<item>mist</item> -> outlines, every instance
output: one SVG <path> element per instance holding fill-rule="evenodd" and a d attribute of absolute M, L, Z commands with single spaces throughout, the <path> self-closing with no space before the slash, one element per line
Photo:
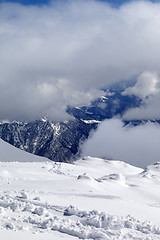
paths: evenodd
<path fill-rule="evenodd" d="M 149 123 L 135 127 L 131 126 L 124 127 L 123 122 L 119 119 L 109 119 L 111 120 L 106 120 L 100 124 L 96 132 L 92 133 L 89 139 L 83 144 L 82 149 L 82 155 L 85 156 L 87 155 L 97 157 L 101 157 L 107 159 L 121 160 L 132 165 L 144 168 L 149 165 L 155 162 L 160 161 L 160 150 L 159 146 L 160 132 L 160 124 Z"/>

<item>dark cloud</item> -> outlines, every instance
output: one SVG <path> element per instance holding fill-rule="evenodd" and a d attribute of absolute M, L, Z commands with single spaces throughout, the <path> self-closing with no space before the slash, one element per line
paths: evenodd
<path fill-rule="evenodd" d="M 0 114 L 2 119 L 33 119 L 47 114 L 53 119 L 59 120 L 67 117 L 65 110 L 67 105 L 77 105 L 87 104 L 93 99 L 101 94 L 97 89 L 104 87 L 111 83 L 124 79 L 128 79 L 145 71 L 152 71 L 159 72 L 160 68 L 159 64 L 160 60 L 160 34 L 159 30 L 160 18 L 160 4 L 154 4 L 150 2 L 138 1 L 125 4 L 118 8 L 113 8 L 105 2 L 86 0 L 76 1 L 56 1 L 48 5 L 40 6 L 25 6 L 18 4 L 4 3 L 0 4 L 0 20 L 1 24 L 0 35 L 0 100 L 2 104 L 0 106 Z"/>

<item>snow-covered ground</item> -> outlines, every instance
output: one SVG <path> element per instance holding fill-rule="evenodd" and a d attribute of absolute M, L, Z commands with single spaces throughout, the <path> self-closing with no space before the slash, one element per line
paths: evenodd
<path fill-rule="evenodd" d="M 78 239 L 97 239 L 120 240 L 124 239 L 147 240 L 160 240 L 160 162 L 143 169 L 135 167 L 120 161 L 110 161 L 103 159 L 87 157 L 78 161 L 73 164 L 57 163 L 49 161 L 44 158 L 37 157 L 17 149 L 0 140 L 0 239 L 5 240 L 15 239 L 34 240 L 59 240 L 63 239 L 67 240 Z"/>

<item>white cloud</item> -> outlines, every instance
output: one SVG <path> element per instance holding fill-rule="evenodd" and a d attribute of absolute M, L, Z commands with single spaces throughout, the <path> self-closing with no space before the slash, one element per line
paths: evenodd
<path fill-rule="evenodd" d="M 160 57 L 159 53 L 160 45 L 160 34 L 159 30 L 160 20 L 160 4 L 155 4 L 143 1 L 137 1 L 122 5 L 120 8 L 113 8 L 103 2 L 88 0 L 72 1 L 58 1 L 47 6 L 24 6 L 17 4 L 4 3 L 0 5 L 0 20 L 1 24 L 0 35 L 0 77 L 0 100 L 2 104 L 0 106 L 0 114 L 2 119 L 32 119 L 47 114 L 54 119 L 62 119 L 66 118 L 65 109 L 68 104 L 77 105 L 89 103 L 90 100 L 101 94 L 95 90 L 122 79 L 128 79 L 145 71 L 154 71 L 160 72 Z"/>
<path fill-rule="evenodd" d="M 134 95 L 139 97 L 143 99 L 144 100 L 151 95 L 154 95 L 160 92 L 160 87 L 159 89 L 158 82 L 160 86 L 160 80 L 157 74 L 158 73 L 152 72 L 143 72 L 137 79 L 135 86 L 127 88 L 123 93 L 123 95 Z"/>
<path fill-rule="evenodd" d="M 130 109 L 123 115 L 123 119 L 127 120 L 146 119 L 160 119 L 160 110 L 159 106 L 160 100 L 160 79 L 157 73 L 149 72 L 144 72 L 138 77 L 137 82 L 135 86 L 127 88 L 123 93 L 123 95 L 135 95 L 139 97 L 143 100 L 141 106 L 137 108 Z"/>
<path fill-rule="evenodd" d="M 154 119 L 159 120 L 160 118 L 160 111 L 159 107 L 160 99 L 160 95 L 158 94 L 154 96 L 153 97 L 148 99 L 146 103 L 145 103 L 141 106 L 138 108 L 129 109 L 123 116 L 123 119 L 126 120 L 144 120 L 148 119 L 152 120 Z"/>
<path fill-rule="evenodd" d="M 101 124 L 96 132 L 84 143 L 83 148 L 83 155 L 89 155 L 99 157 L 111 158 L 113 159 L 122 160 L 128 163 L 136 166 L 143 167 L 143 168 L 152 163 L 160 160 L 159 158 L 160 154 L 159 142 L 160 136 L 160 126 L 152 123 L 149 123 L 135 127 L 123 127 L 122 121 L 118 119 L 109 119 L 111 120 L 106 120 Z"/>

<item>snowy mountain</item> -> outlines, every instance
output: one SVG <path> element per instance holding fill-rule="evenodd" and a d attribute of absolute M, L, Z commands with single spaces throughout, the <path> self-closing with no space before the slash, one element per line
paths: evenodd
<path fill-rule="evenodd" d="M 89 137 L 90 131 L 96 129 L 99 123 L 105 119 L 109 119 L 116 116 L 120 117 L 129 109 L 137 107 L 141 104 L 142 100 L 138 97 L 133 95 L 123 95 L 124 89 L 128 86 L 132 86 L 135 82 L 121 82 L 123 83 L 116 84 L 112 86 L 108 89 L 104 91 L 104 95 L 92 102 L 90 106 L 74 107 L 68 107 L 67 112 L 72 116 L 71 120 L 63 122 L 53 122 L 46 119 L 43 119 L 30 122 L 0 122 L 0 138 L 16 147 L 26 151 L 37 155 L 46 157 L 51 160 L 55 161 L 64 162 L 70 162 L 78 158 L 80 154 L 81 150 L 81 146 L 84 141 Z M 124 125 L 131 125 L 135 126 L 151 121 L 155 122 L 160 123 L 160 120 L 134 120 L 124 121 Z"/>
<path fill-rule="evenodd" d="M 54 122 L 44 119 L 31 122 L 0 122 L 0 138 L 16 147 L 26 151 L 37 155 L 46 157 L 54 161 L 65 162 L 69 162 L 75 159 L 79 156 L 81 143 L 89 137 L 90 131 L 96 128 L 98 124 L 98 122 L 103 120 L 106 118 L 110 118 L 114 115 L 120 114 L 127 108 L 133 106 L 137 106 L 140 100 L 134 97 L 122 96 L 119 89 L 114 88 L 112 92 L 106 91 L 106 95 L 94 101 L 90 107 L 73 108 L 69 107 L 67 111 L 70 115 L 74 116 L 74 119 L 64 122 Z M 106 106 L 104 108 L 102 104 Z"/>
<path fill-rule="evenodd" d="M 0 162 L 44 162 L 45 160 L 45 158 L 44 157 L 40 157 L 33 154 L 31 154 L 25 151 L 23 151 L 9 144 L 1 139 L 0 140 Z M 47 162 L 47 159 L 46 160 Z"/>
<path fill-rule="evenodd" d="M 123 90 L 117 89 L 111 89 L 105 91 L 103 97 L 99 98 L 92 102 L 93 103 L 89 106 L 83 106 L 79 108 L 73 107 L 68 108 L 68 113 L 72 115 L 76 118 L 78 119 L 91 120 L 95 120 L 102 121 L 105 119 L 109 119 L 116 116 L 122 116 L 124 112 L 131 108 L 140 106 L 141 100 L 141 99 L 133 95 L 134 96 L 124 96 L 121 94 Z"/>
<path fill-rule="evenodd" d="M 90 130 L 96 127 L 96 123 L 89 124 L 77 119 L 72 120 L 64 122 L 57 123 L 42 119 L 27 123 L 23 122 L 18 122 L 4 123 L 0 124 L 0 138 L 16 147 L 26 151 L 37 155 L 46 157 L 54 161 L 65 162 L 70 162 L 78 156 L 80 143 L 84 141 L 89 135 Z"/>
<path fill-rule="evenodd" d="M 159 220 L 160 210 L 159 206 L 160 192 L 158 190 L 160 186 L 160 163 L 156 163 L 143 169 L 132 166 L 121 161 L 110 161 L 105 159 L 86 157 L 77 161 L 73 164 L 60 163 L 46 160 L 30 154 L 15 148 L 1 140 L 0 147 L 4 149 L 0 156 L 0 235 L 3 240 L 14 239 L 37 240 L 66 239 L 64 240 L 81 239 L 87 239 L 120 240 L 125 239 L 156 240 L 160 239 L 160 224 Z"/>

